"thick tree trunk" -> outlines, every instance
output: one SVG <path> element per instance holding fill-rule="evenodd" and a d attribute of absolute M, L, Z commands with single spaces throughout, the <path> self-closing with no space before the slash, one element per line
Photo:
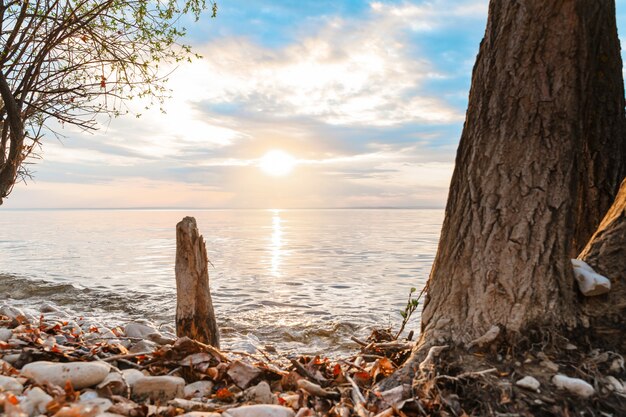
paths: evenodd
<path fill-rule="evenodd" d="M 611 291 L 605 295 L 583 299 L 583 315 L 589 321 L 588 325 L 595 335 L 605 341 L 605 345 L 615 345 L 626 352 L 626 205 L 626 179 L 625 179 L 613 204 L 593 236 L 579 257 L 591 266 L 599 273 L 610 279 L 611 283 Z"/>
<path fill-rule="evenodd" d="M 199 233 L 195 218 L 186 216 L 176 227 L 177 242 L 176 261 L 175 265 L 177 292 L 176 331 L 178 337 L 185 336 L 219 348 L 219 334 L 211 298 L 209 286 L 208 261 L 204 239 Z"/>
<path fill-rule="evenodd" d="M 529 326 L 576 326 L 580 301 L 576 290 L 570 261 L 588 240 L 616 195 L 621 179 L 626 175 L 626 129 L 622 67 L 613 0 L 527 0 L 523 1 L 491 0 L 486 32 L 474 69 L 466 121 L 458 150 L 439 247 L 430 277 L 422 321 L 422 344 L 431 344 L 440 338 L 469 342 L 497 324 L 512 338 Z"/>

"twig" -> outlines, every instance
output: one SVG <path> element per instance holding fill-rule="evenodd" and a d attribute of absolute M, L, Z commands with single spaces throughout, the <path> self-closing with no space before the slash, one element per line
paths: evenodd
<path fill-rule="evenodd" d="M 356 343 L 364 347 L 366 347 L 368 345 L 367 343 L 360 340 L 354 336 L 351 336 L 350 339 Z"/>
<path fill-rule="evenodd" d="M 101 359 L 106 362 L 115 361 L 121 359 L 125 359 L 134 358 L 140 356 L 145 356 L 150 355 L 154 352 L 136 352 L 138 353 L 133 353 L 117 355 L 106 358 Z"/>
<path fill-rule="evenodd" d="M 309 379 L 317 382 L 323 386 L 327 385 L 329 381 L 323 378 L 319 378 L 303 366 L 300 362 L 295 359 L 291 359 L 291 362 L 299 373 L 303 376 Z"/>
<path fill-rule="evenodd" d="M 490 373 L 497 372 L 497 368 L 492 368 L 484 370 L 473 372 L 467 372 L 460 374 L 459 375 L 455 377 L 447 375 L 439 375 L 434 378 L 435 380 L 440 379 L 447 379 L 455 381 L 465 378 L 483 376 Z"/>

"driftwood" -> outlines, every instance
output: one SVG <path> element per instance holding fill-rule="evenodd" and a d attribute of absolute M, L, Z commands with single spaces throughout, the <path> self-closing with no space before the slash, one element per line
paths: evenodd
<path fill-rule="evenodd" d="M 177 298 L 176 321 L 176 332 L 178 337 L 187 337 L 219 348 L 219 334 L 209 288 L 208 261 L 204 239 L 199 233 L 195 218 L 186 216 L 176 227 L 177 244 L 175 269 L 176 273 Z"/>

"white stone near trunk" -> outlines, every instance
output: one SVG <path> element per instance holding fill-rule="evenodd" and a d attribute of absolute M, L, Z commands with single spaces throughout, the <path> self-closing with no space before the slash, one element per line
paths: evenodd
<path fill-rule="evenodd" d="M 248 401 L 261 404 L 275 404 L 277 401 L 268 383 L 264 381 L 262 381 L 255 386 L 251 387 L 244 391 L 244 398 Z"/>
<path fill-rule="evenodd" d="M 531 376 L 526 376 L 516 382 L 516 385 L 530 390 L 536 391 L 538 390 L 540 386 L 540 382 L 538 380 Z"/>
<path fill-rule="evenodd" d="M 110 366 L 103 362 L 86 362 L 56 363 L 44 361 L 39 361 L 26 364 L 21 371 L 22 375 L 31 378 L 40 384 L 49 383 L 63 387 L 67 381 L 71 382 L 73 388 L 78 390 L 96 385 L 103 381 L 110 371 Z"/>
<path fill-rule="evenodd" d="M 553 384 L 557 386 L 557 388 L 566 390 L 580 397 L 585 398 L 590 397 L 595 394 L 595 389 L 590 384 L 585 381 L 577 378 L 573 378 L 560 374 L 553 376 L 552 380 Z"/>
<path fill-rule="evenodd" d="M 221 415 L 224 417 L 295 417 L 295 413 L 292 409 L 276 405 L 251 405 L 247 406 L 243 406 L 230 409 L 226 411 Z"/>
<path fill-rule="evenodd" d="M 146 376 L 139 379 L 132 385 L 132 396 L 138 400 L 142 400 L 146 398 L 163 403 L 174 398 L 183 396 L 185 381 L 183 378 L 171 376 Z"/>
<path fill-rule="evenodd" d="M 572 263 L 575 277 L 581 292 L 584 296 L 595 296 L 607 293 L 611 288 L 611 284 L 609 279 L 597 273 L 587 264 L 583 261 L 575 259 L 572 259 Z"/>
<path fill-rule="evenodd" d="M 16 379 L 11 377 L 5 376 L 0 375 L 0 392 L 7 391 L 17 395 L 21 394 L 24 388 L 22 384 Z"/>

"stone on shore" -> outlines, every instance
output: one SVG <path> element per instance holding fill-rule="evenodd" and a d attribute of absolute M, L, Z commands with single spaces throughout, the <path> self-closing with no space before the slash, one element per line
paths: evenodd
<path fill-rule="evenodd" d="M 26 392 L 25 397 L 20 403 L 20 406 L 25 413 L 30 416 L 45 413 L 47 404 L 54 399 L 40 388 L 39 387 L 35 387 Z"/>
<path fill-rule="evenodd" d="M 538 390 L 541 384 L 538 380 L 531 376 L 526 376 L 516 382 L 516 385 L 529 390 L 536 391 Z"/>
<path fill-rule="evenodd" d="M 188 412 L 181 415 L 178 417 L 221 417 L 222 415 L 223 414 L 213 412 L 193 411 L 192 412 Z"/>
<path fill-rule="evenodd" d="M 221 415 L 224 417 L 295 417 L 295 413 L 292 409 L 277 405 L 264 405 L 250 405 L 233 408 L 226 411 Z"/>
<path fill-rule="evenodd" d="M 250 402 L 262 404 L 274 404 L 277 402 L 276 398 L 272 392 L 269 385 L 266 381 L 262 381 L 255 386 L 251 387 L 244 391 L 244 396 L 245 400 Z"/>
<path fill-rule="evenodd" d="M 202 398 L 210 396 L 212 392 L 214 385 L 213 381 L 202 380 L 189 384 L 184 387 L 184 398 Z"/>
<path fill-rule="evenodd" d="M 136 380 L 132 386 L 132 397 L 138 400 L 143 400 L 148 398 L 155 402 L 157 401 L 162 403 L 175 398 L 183 396 L 185 381 L 183 378 L 171 376 L 145 376 Z"/>
<path fill-rule="evenodd" d="M 21 369 L 21 374 L 34 380 L 39 384 L 48 383 L 64 387 L 67 381 L 70 381 L 74 389 L 81 389 L 93 386 L 98 384 L 104 380 L 110 371 L 110 366 L 102 362 L 86 362 L 56 363 L 45 361 L 38 361 L 27 364 Z"/>
<path fill-rule="evenodd" d="M 0 375 L 0 392 L 11 392 L 17 395 L 21 394 L 24 388 L 22 384 L 16 379 L 11 377 L 5 376 Z"/>
<path fill-rule="evenodd" d="M 125 395 L 127 391 L 128 387 L 128 383 L 120 373 L 114 372 L 110 372 L 105 378 L 97 387 L 97 391 L 105 396 L 113 394 L 114 395 Z"/>
<path fill-rule="evenodd" d="M 122 370 L 122 375 L 128 386 L 132 388 L 136 382 L 140 379 L 145 377 L 146 375 L 139 371 L 140 370 L 132 369 Z"/>
<path fill-rule="evenodd" d="M 12 337 L 13 333 L 11 329 L 4 328 L 0 328 L 0 341 L 5 342 L 9 340 Z"/>
<path fill-rule="evenodd" d="M 231 365 L 227 373 L 231 378 L 236 385 L 243 389 L 247 387 L 251 381 L 261 374 L 261 371 L 255 367 L 246 363 L 236 360 Z"/>
<path fill-rule="evenodd" d="M 158 346 L 156 343 L 149 340 L 142 340 L 138 342 L 133 344 L 129 350 L 130 353 L 151 352 L 152 352 L 158 348 Z"/>
<path fill-rule="evenodd" d="M 152 326 L 135 322 L 126 325 L 124 329 L 125 336 L 135 338 L 146 339 L 149 335 L 154 334 L 161 334 L 158 330 Z"/>
<path fill-rule="evenodd" d="M 578 378 L 573 378 L 560 374 L 558 374 L 553 377 L 552 382 L 560 389 L 564 389 L 582 398 L 589 398 L 595 394 L 595 389 L 590 384 L 583 380 Z"/>

